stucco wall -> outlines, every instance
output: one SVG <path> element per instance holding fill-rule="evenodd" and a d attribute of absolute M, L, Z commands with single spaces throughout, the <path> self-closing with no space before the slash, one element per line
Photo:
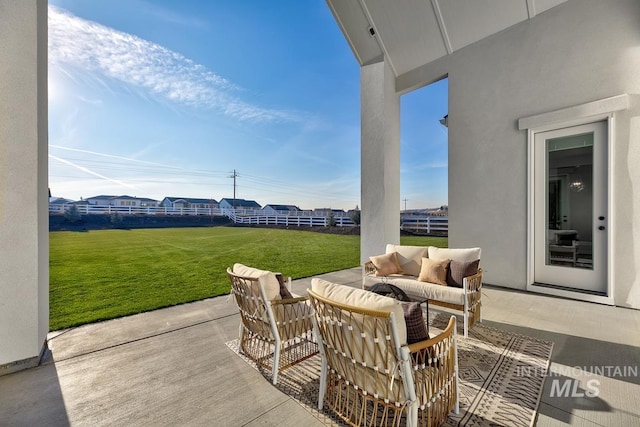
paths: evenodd
<path fill-rule="evenodd" d="M 400 106 L 399 97 L 395 89 L 395 79 L 392 71 L 386 62 L 382 61 L 361 67 L 361 181 L 361 262 L 367 261 L 370 256 L 384 253 L 386 243 L 398 244 L 400 239 L 399 225 L 400 221 L 400 152 L 399 129 Z"/>
<path fill-rule="evenodd" d="M 516 127 L 519 118 L 572 106 L 625 93 L 640 93 L 640 2 L 632 0 L 601 1 L 597 0 L 572 0 L 537 17 L 456 52 L 444 61 L 434 64 L 434 71 L 420 70 L 423 75 L 437 75 L 445 68 L 449 76 L 449 203 L 450 247 L 477 246 L 483 247 L 482 263 L 486 270 L 486 283 L 525 290 L 527 262 L 527 134 Z M 632 111 L 617 117 L 613 178 L 615 209 L 615 235 L 616 303 L 623 306 L 640 270 L 640 260 L 629 231 L 633 229 L 637 239 L 640 226 L 638 167 L 629 164 L 631 158 L 638 159 L 638 123 Z"/>
<path fill-rule="evenodd" d="M 0 0 L 0 98 L 0 366 L 9 364 L 0 370 L 0 374 L 36 363 L 45 341 L 49 323 L 48 274 L 48 255 L 49 251 L 47 197 L 47 2 L 43 0 L 16 1 L 12 0 Z"/>

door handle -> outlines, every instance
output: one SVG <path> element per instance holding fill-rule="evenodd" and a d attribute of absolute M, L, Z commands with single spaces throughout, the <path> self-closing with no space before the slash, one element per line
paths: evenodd
<path fill-rule="evenodd" d="M 599 226 L 598 229 L 602 231 L 603 230 L 605 230 L 605 226 Z"/>

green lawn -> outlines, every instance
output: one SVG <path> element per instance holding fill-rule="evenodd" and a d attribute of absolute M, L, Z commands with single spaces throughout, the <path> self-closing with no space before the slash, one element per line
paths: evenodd
<path fill-rule="evenodd" d="M 226 267 L 238 262 L 264 269 L 280 271 L 294 278 L 306 277 L 359 265 L 359 237 L 300 231 L 259 228 L 212 227 L 206 228 L 142 229 L 126 230 L 102 230 L 83 232 L 50 232 L 50 329 L 54 330 L 146 311 L 228 293 L 230 287 L 225 273 Z M 447 238 L 402 237 L 402 244 L 447 246 Z"/>

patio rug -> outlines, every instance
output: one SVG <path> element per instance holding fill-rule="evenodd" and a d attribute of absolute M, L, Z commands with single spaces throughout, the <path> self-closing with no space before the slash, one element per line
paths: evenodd
<path fill-rule="evenodd" d="M 450 413 L 445 426 L 530 426 L 534 423 L 545 378 L 549 366 L 553 343 L 485 326 L 478 323 L 469 331 L 469 338 L 462 337 L 462 322 L 458 322 L 458 350 L 460 385 L 460 410 L 458 415 Z M 326 408 L 322 412 L 317 409 L 321 357 L 317 355 L 279 373 L 277 388 L 297 401 L 308 411 L 324 424 L 334 426 L 341 426 L 345 424 Z M 431 311 L 429 325 L 431 335 L 436 334 L 446 326 L 451 314 Z M 260 368 L 238 351 L 238 340 L 225 343 L 232 350 L 271 381 L 271 371 Z"/>

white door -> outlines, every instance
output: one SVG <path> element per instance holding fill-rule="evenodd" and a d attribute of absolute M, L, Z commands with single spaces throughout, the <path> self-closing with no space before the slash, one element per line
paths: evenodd
<path fill-rule="evenodd" d="M 603 121 L 534 134 L 534 281 L 538 284 L 548 285 L 564 289 L 581 291 L 597 295 L 607 295 L 607 216 L 608 209 L 607 180 L 607 123 Z"/>

